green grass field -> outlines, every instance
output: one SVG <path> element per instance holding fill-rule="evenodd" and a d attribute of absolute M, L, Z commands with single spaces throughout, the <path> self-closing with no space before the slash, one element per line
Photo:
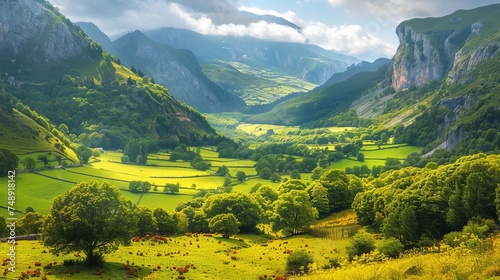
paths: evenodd
<path fill-rule="evenodd" d="M 275 134 L 286 134 L 289 132 L 295 132 L 299 130 L 299 127 L 276 125 L 260 124 L 256 124 L 240 123 L 242 124 L 238 125 L 237 129 L 241 130 L 249 134 L 252 134 L 258 136 L 268 133 L 266 132 L 271 129 L 273 130 Z"/>
<path fill-rule="evenodd" d="M 131 267 L 138 270 L 138 279 L 176 279 L 179 274 L 173 267 L 184 267 L 189 264 L 191 268 L 184 274 L 187 279 L 257 279 L 262 275 L 275 276 L 284 274 L 285 263 L 288 256 L 284 251 L 289 250 L 293 251 L 304 250 L 310 253 L 316 261 L 318 266 L 326 265 L 330 257 L 336 256 L 340 257 L 345 255 L 346 240 L 329 241 L 306 235 L 301 235 L 273 241 L 264 236 L 242 234 L 230 239 L 224 239 L 217 235 L 212 237 L 194 236 L 189 237 L 185 236 L 172 237 L 167 243 L 134 242 L 128 247 L 122 247 L 116 252 L 105 255 L 107 263 L 103 268 L 102 275 L 94 275 L 95 270 L 77 266 L 63 266 L 63 261 L 77 258 L 72 254 L 55 256 L 49 253 L 44 253 L 50 250 L 35 241 L 18 241 L 16 272 L 7 274 L 7 279 L 18 279 L 22 272 L 36 269 L 35 262 L 42 263 L 41 273 L 51 272 L 47 279 L 127 279 L 126 271 L 121 269 L 128 262 Z M 51 269 L 42 268 L 49 263 L 58 263 Z M 71 274 L 62 272 L 66 270 L 80 270 Z"/>

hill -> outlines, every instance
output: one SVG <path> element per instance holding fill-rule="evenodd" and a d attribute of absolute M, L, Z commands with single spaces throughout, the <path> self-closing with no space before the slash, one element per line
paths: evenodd
<path fill-rule="evenodd" d="M 216 84 L 211 81 L 206 77 L 192 52 L 184 49 L 176 49 L 170 46 L 156 43 L 144 36 L 139 30 L 125 35 L 113 42 L 113 46 L 122 62 L 130 67 L 133 66 L 143 70 L 146 75 L 152 77 L 156 82 L 169 88 L 169 90 L 175 98 L 192 106 L 200 111 L 209 113 L 225 111 L 233 111 L 245 105 L 243 100 L 229 93 Z"/>
<path fill-rule="evenodd" d="M 129 139 L 151 139 L 152 148 L 160 146 L 173 146 L 180 141 L 192 145 L 208 143 L 216 137 L 216 132 L 198 112 L 174 99 L 168 90 L 146 78 L 141 78 L 115 60 L 96 43 L 86 36 L 84 32 L 68 20 L 46 1 L 34 0 L 0 3 L 0 13 L 3 27 L 0 31 L 0 38 L 13 39 L 0 41 L 0 60 L 3 73 L 7 73 L 8 80 L 4 82 L 5 90 L 39 114 L 47 118 L 56 126 L 64 124 L 69 127 L 69 138 L 94 147 L 123 148 Z M 1 118 L 1 126 L 7 126 L 6 119 Z"/>

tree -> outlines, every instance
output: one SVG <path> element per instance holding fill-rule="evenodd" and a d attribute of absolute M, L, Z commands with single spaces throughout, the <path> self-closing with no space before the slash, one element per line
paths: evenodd
<path fill-rule="evenodd" d="M 328 214 L 330 210 L 329 207 L 328 192 L 329 191 L 318 182 L 314 182 L 312 185 L 307 188 L 307 190 L 310 196 L 311 205 L 317 209 L 320 216 Z"/>
<path fill-rule="evenodd" d="M 101 154 L 99 150 L 94 149 L 93 151 L 92 149 L 92 155 L 95 159 L 96 158 L 101 156 Z"/>
<path fill-rule="evenodd" d="M 92 155 L 92 150 L 89 148 L 83 145 L 81 145 L 76 148 L 75 152 L 79 160 L 83 163 L 87 163 L 89 159 Z"/>
<path fill-rule="evenodd" d="M 240 223 L 236 217 L 232 214 L 231 213 L 227 214 L 220 214 L 215 216 L 209 220 L 209 226 L 212 231 L 222 233 L 223 238 L 229 238 L 230 236 L 235 234 L 239 232 L 239 229 Z"/>
<path fill-rule="evenodd" d="M 18 157 L 9 150 L 5 149 L 1 148 L 3 149 L 0 149 L 0 177 L 5 176 L 7 175 L 8 171 L 14 170 L 18 167 L 19 159 Z"/>
<path fill-rule="evenodd" d="M 25 157 L 22 161 L 22 163 L 25 169 L 35 169 L 36 167 L 36 160 L 34 158 L 30 157 Z"/>
<path fill-rule="evenodd" d="M 388 133 L 383 132 L 380 137 L 380 142 L 383 144 L 387 144 L 389 139 L 388 135 L 386 134 Z"/>
<path fill-rule="evenodd" d="M 279 173 L 275 172 L 271 174 L 270 179 L 273 182 L 279 182 L 281 181 L 281 177 L 280 177 Z"/>
<path fill-rule="evenodd" d="M 43 215 L 39 213 L 35 212 L 29 212 L 26 214 L 19 220 L 18 225 L 20 229 L 20 231 L 24 234 L 36 234 L 40 233 L 43 227 L 46 217 Z"/>
<path fill-rule="evenodd" d="M 129 244 L 132 237 L 136 231 L 137 219 L 133 212 L 135 207 L 130 200 L 125 199 L 117 188 L 106 182 L 82 182 L 54 199 L 49 217 L 45 223 L 42 235 L 42 241 L 45 246 L 52 247 L 53 254 L 83 251 L 86 255 L 85 263 L 89 266 L 103 265 L 103 254 L 116 251 L 121 244 Z"/>
<path fill-rule="evenodd" d="M 240 183 L 245 181 L 247 176 L 246 176 L 245 172 L 241 171 L 238 170 L 236 173 L 236 177 L 238 181 L 239 183 L 240 181 Z"/>
<path fill-rule="evenodd" d="M 223 186 L 226 187 L 231 185 L 231 177 L 228 172 L 225 176 L 224 181 L 224 182 Z"/>
<path fill-rule="evenodd" d="M 364 160 L 364 154 L 362 153 L 358 153 L 357 158 L 357 160 L 363 162 Z"/>
<path fill-rule="evenodd" d="M 121 163 L 129 163 L 130 161 L 129 157 L 126 155 L 122 155 L 121 158 Z"/>
<path fill-rule="evenodd" d="M 202 208 L 208 219 L 212 218 L 219 214 L 226 214 L 230 213 L 234 214 L 240 223 L 240 230 L 246 232 L 251 232 L 255 230 L 256 225 L 260 223 L 262 216 L 261 209 L 255 199 L 248 194 L 241 193 L 227 193 L 211 196 L 207 198 Z"/>
<path fill-rule="evenodd" d="M 300 180 L 296 179 L 292 179 L 279 185 L 277 190 L 279 194 L 288 193 L 292 191 L 293 190 L 306 190 L 306 183 Z"/>
<path fill-rule="evenodd" d="M 314 261 L 314 260 L 312 256 L 311 256 L 306 252 L 302 250 L 300 250 L 292 253 L 287 257 L 286 266 L 286 271 L 291 273 L 294 274 L 299 274 L 301 271 L 306 272 L 309 270 L 309 265 L 315 262 Z"/>
<path fill-rule="evenodd" d="M 37 159 L 41 161 L 44 165 L 44 167 L 47 167 L 49 163 L 49 160 L 47 155 L 38 155 Z"/>
<path fill-rule="evenodd" d="M 349 208 L 353 201 L 354 196 L 350 193 L 349 188 L 349 180 L 345 172 L 338 170 L 329 170 L 322 175 L 319 179 L 321 183 L 328 191 L 328 198 L 330 205 L 330 211 L 341 211 Z"/>
<path fill-rule="evenodd" d="M 178 193 L 180 189 L 180 185 L 179 183 L 175 184 L 171 183 L 166 183 L 165 187 L 164 188 L 163 192 L 166 193 L 170 192 L 171 194 Z"/>
<path fill-rule="evenodd" d="M 153 212 L 153 216 L 155 221 L 158 228 L 159 233 L 163 235 L 170 234 L 175 234 L 177 231 L 177 224 L 173 216 L 168 213 L 167 211 L 162 208 L 155 208 Z"/>
<path fill-rule="evenodd" d="M 318 212 L 310 203 L 308 194 L 304 191 L 293 190 L 290 192 L 281 194 L 275 204 L 274 211 L 275 215 L 272 219 L 271 224 L 273 231 L 277 232 L 281 230 L 285 235 L 294 235 L 308 230 L 311 224 L 315 223 L 318 216 Z"/>
<path fill-rule="evenodd" d="M 124 152 L 124 154 L 128 156 L 130 160 L 130 162 L 136 162 L 137 156 L 140 155 L 140 145 L 138 140 L 136 139 L 130 139 L 125 147 Z"/>
<path fill-rule="evenodd" d="M 375 242 L 370 236 L 363 234 L 357 234 L 353 237 L 352 237 L 350 241 L 348 246 L 346 246 L 346 250 L 348 255 L 348 258 L 351 262 L 355 256 L 360 256 L 363 254 L 367 254 L 374 250 L 375 248 Z"/>
<path fill-rule="evenodd" d="M 138 233 L 143 236 L 147 234 L 152 234 L 157 232 L 158 230 L 158 226 L 157 228 L 156 222 L 153 216 L 153 212 L 150 208 L 142 206 L 138 206 L 137 209 L 136 213 L 138 221 L 137 227 L 138 229 Z"/>
<path fill-rule="evenodd" d="M 229 173 L 229 170 L 227 166 L 223 165 L 219 167 L 216 173 L 216 175 L 220 176 L 224 176 Z"/>
<path fill-rule="evenodd" d="M 150 182 L 144 181 L 131 181 L 129 184 L 129 191 L 134 193 L 139 192 L 149 192 L 152 186 Z"/>
<path fill-rule="evenodd" d="M 299 170 L 295 169 L 291 172 L 290 177 L 292 179 L 301 179 L 301 176 Z"/>
<path fill-rule="evenodd" d="M 272 174 L 273 174 L 273 173 L 270 168 L 266 167 L 265 167 L 258 172 L 261 178 L 266 179 L 270 179 Z"/>

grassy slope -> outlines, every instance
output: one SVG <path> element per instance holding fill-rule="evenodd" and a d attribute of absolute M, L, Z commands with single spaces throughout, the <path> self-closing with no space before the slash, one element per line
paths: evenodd
<path fill-rule="evenodd" d="M 73 150 L 67 148 L 64 153 L 54 147 L 54 143 L 61 142 L 50 132 L 25 115 L 14 109 L 13 114 L 9 114 L 0 108 L 0 119 L 2 119 L 0 126 L 0 147 L 8 149 L 19 156 L 39 152 L 51 152 L 59 154 L 73 163 L 77 163 L 78 159 Z"/>

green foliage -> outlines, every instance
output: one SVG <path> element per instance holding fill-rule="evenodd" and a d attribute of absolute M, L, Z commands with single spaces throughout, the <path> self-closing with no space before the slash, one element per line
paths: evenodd
<path fill-rule="evenodd" d="M 76 252 L 83 251 L 86 255 L 86 264 L 90 266 L 96 265 L 105 253 L 116 251 L 120 245 L 129 243 L 136 230 L 137 220 L 133 213 L 134 205 L 120 194 L 118 189 L 105 182 L 101 183 L 93 181 L 90 182 L 82 182 L 55 199 L 52 206 L 51 213 L 44 226 L 44 230 L 42 234 L 42 241 L 45 246 L 51 247 L 54 254 Z"/>
<path fill-rule="evenodd" d="M 30 157 L 25 157 L 22 161 L 22 163 L 25 169 L 35 169 L 36 167 L 36 160 L 34 158 Z"/>
<path fill-rule="evenodd" d="M 318 216 L 318 211 L 314 208 L 312 206 L 309 200 L 309 196 L 306 191 L 297 190 L 293 190 L 289 192 L 280 194 L 278 199 L 274 205 L 274 215 L 271 222 L 272 229 L 276 232 L 280 231 L 286 235 L 295 235 L 309 230 L 310 226 L 315 223 Z"/>
<path fill-rule="evenodd" d="M 300 171 L 296 169 L 294 169 L 290 174 L 290 178 L 293 179 L 301 179 Z"/>
<path fill-rule="evenodd" d="M 311 256 L 306 252 L 302 250 L 298 250 L 298 251 L 293 252 L 287 257 L 286 266 L 286 271 L 293 274 L 299 274 L 302 272 L 308 272 L 309 270 L 309 265 L 313 263 L 314 263 L 314 258 Z"/>
<path fill-rule="evenodd" d="M 153 212 L 150 208 L 142 206 L 138 206 L 136 212 L 137 217 L 138 221 L 137 227 L 138 231 L 138 234 L 142 236 L 149 234 L 153 234 L 159 231 L 156 222 L 156 221 L 153 216 Z"/>
<path fill-rule="evenodd" d="M 39 213 L 35 212 L 28 212 L 17 222 L 18 230 L 17 232 L 21 234 L 37 234 L 42 232 L 43 226 L 45 222 L 46 218 L 45 216 Z"/>
<path fill-rule="evenodd" d="M 176 220 L 174 215 L 168 213 L 168 212 L 161 208 L 155 208 L 153 211 L 153 216 L 156 223 L 158 229 L 158 233 L 164 235 L 177 233 L 178 229 L 178 221 Z"/>
<path fill-rule="evenodd" d="M 319 213 L 320 216 L 324 216 L 330 212 L 328 196 L 328 191 L 329 190 L 324 187 L 318 182 L 314 182 L 314 183 L 310 185 L 307 189 L 308 194 L 309 193 L 310 197 L 311 205 L 317 209 Z"/>
<path fill-rule="evenodd" d="M 18 157 L 9 150 L 7 149 L 4 148 L 0 149 L 0 177 L 7 176 L 8 172 L 9 171 L 13 171 L 18 167 L 19 159 Z"/>
<path fill-rule="evenodd" d="M 238 170 L 236 173 L 236 177 L 238 182 L 240 182 L 240 183 L 245 181 L 247 177 L 247 174 L 246 176 L 245 172 Z"/>
<path fill-rule="evenodd" d="M 123 155 L 120 157 L 121 163 L 129 163 L 130 161 L 129 156 L 125 155 Z"/>
<path fill-rule="evenodd" d="M 233 214 L 229 213 L 230 214 L 220 214 L 215 216 L 209 220 L 209 226 L 212 231 L 222 233 L 223 238 L 229 238 L 230 236 L 235 234 L 239 232 L 239 229 L 240 223 L 237 218 Z"/>
<path fill-rule="evenodd" d="M 179 183 L 175 184 L 171 183 L 167 183 L 164 187 L 164 188 L 163 192 L 166 193 L 172 193 L 170 194 L 178 193 L 180 189 L 180 185 Z"/>
<path fill-rule="evenodd" d="M 146 193 L 150 191 L 151 187 L 151 183 L 146 181 L 133 181 L 129 182 L 129 191 L 134 193 L 141 192 Z"/>
<path fill-rule="evenodd" d="M 351 262 L 353 260 L 355 256 L 360 256 L 363 254 L 367 254 L 374 250 L 375 248 L 375 241 L 370 236 L 363 234 L 356 234 L 355 236 L 351 238 L 349 244 L 346 248 L 347 254 L 348 254 L 348 258 Z"/>
<path fill-rule="evenodd" d="M 220 214 L 227 214 L 231 213 L 234 214 L 240 223 L 240 230 L 244 232 L 254 232 L 256 224 L 260 223 L 262 216 L 262 211 L 257 202 L 250 195 L 241 193 L 223 193 L 225 194 L 216 195 L 208 197 L 203 205 L 202 209 L 206 215 L 206 218 L 210 219 Z"/>
<path fill-rule="evenodd" d="M 229 172 L 229 170 L 227 166 L 223 165 L 219 167 L 216 173 L 216 175 L 221 176 L 226 176 Z"/>
<path fill-rule="evenodd" d="M 83 145 L 79 145 L 75 150 L 75 152 L 77 156 L 81 163 L 88 163 L 88 161 L 92 155 L 92 150 Z M 44 160 L 44 164 L 45 166 L 45 162 Z"/>
<path fill-rule="evenodd" d="M 402 243 L 397 239 L 393 238 L 388 238 L 390 239 L 385 239 L 381 245 L 378 248 L 379 251 L 388 257 L 393 258 L 398 258 L 403 251 L 404 247 Z"/>

